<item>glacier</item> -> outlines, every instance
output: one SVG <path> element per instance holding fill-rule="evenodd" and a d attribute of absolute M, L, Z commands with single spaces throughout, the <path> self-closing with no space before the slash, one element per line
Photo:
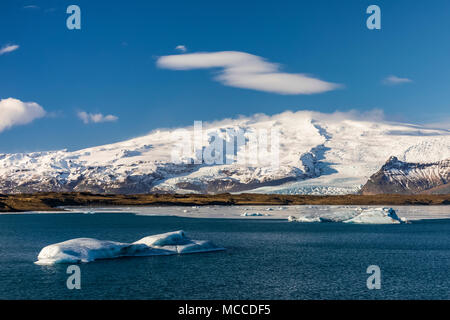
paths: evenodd
<path fill-rule="evenodd" d="M 50 265 L 62 263 L 85 263 L 103 259 L 110 259 L 124 257 L 170 255 L 208 252 L 225 250 L 209 241 L 201 240 L 193 240 L 187 237 L 183 230 L 148 236 L 132 243 L 125 243 L 87 238 L 81 238 L 73 239 L 58 243 L 49 245 L 43 248 L 38 255 L 38 259 L 34 264 L 43 265 Z"/>

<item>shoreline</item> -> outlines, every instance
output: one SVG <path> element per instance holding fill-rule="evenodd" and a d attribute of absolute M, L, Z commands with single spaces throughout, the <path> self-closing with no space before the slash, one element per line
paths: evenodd
<path fill-rule="evenodd" d="M 354 206 L 441 206 L 450 205 L 450 194 L 442 195 L 405 195 L 391 194 L 369 195 L 326 195 L 322 196 L 312 195 L 249 194 L 231 194 L 227 193 L 211 195 L 199 194 L 137 194 L 133 195 L 107 194 L 95 194 L 80 192 L 82 193 L 45 193 L 0 195 L 0 212 L 50 212 L 61 211 L 60 207 L 92 207 L 105 208 L 134 207 L 189 207 L 196 206 L 200 207 L 209 206 L 299 206 L 303 205 Z"/>
<path fill-rule="evenodd" d="M 64 207 L 56 208 L 52 211 L 2 212 L 0 216 L 7 215 L 51 215 L 72 214 L 89 216 L 98 214 L 103 215 L 127 214 L 144 217 L 168 217 L 194 219 L 217 219 L 248 220 L 270 220 L 289 221 L 289 216 L 298 217 L 312 216 L 333 217 L 338 217 L 343 215 L 352 215 L 359 209 L 375 209 L 382 206 L 331 205 L 302 205 L 280 206 L 228 206 L 214 205 L 212 206 L 131 206 L 101 207 L 84 206 L 80 207 Z M 450 208 L 441 205 L 421 206 L 416 206 L 409 205 L 405 206 L 387 206 L 393 208 L 399 216 L 405 218 L 410 222 L 415 222 L 429 220 L 450 220 Z"/>

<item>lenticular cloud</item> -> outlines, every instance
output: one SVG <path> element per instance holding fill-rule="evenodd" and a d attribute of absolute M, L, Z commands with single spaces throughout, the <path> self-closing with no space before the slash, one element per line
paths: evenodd
<path fill-rule="evenodd" d="M 10 128 L 16 125 L 22 125 L 27 124 L 33 121 L 38 118 L 45 116 L 46 112 L 40 105 L 34 102 L 23 102 L 17 99 L 10 98 L 0 100 L 0 132 Z"/>
<path fill-rule="evenodd" d="M 157 61 L 158 67 L 167 69 L 178 70 L 185 70 L 215 68 L 221 68 L 221 72 L 214 79 L 228 86 L 257 90 L 281 94 L 312 94 L 324 92 L 336 89 L 340 85 L 328 82 L 303 74 L 296 74 L 280 72 L 280 65 L 266 61 L 264 58 L 243 52 L 233 51 L 223 51 L 221 52 L 211 52 L 184 54 L 164 56 L 160 57 Z"/>

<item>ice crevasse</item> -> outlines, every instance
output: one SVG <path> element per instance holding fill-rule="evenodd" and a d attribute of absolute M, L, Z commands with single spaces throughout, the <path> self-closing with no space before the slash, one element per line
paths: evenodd
<path fill-rule="evenodd" d="M 217 246 L 210 241 L 200 240 L 192 240 L 185 235 L 185 231 L 178 231 L 148 236 L 132 243 L 125 243 L 87 238 L 78 238 L 54 244 L 49 245 L 43 248 L 38 255 L 38 259 L 35 263 L 41 265 L 50 265 L 60 263 L 73 263 L 90 262 L 101 259 L 110 259 L 122 257 L 150 256 L 184 254 L 218 251 L 226 249 Z"/>

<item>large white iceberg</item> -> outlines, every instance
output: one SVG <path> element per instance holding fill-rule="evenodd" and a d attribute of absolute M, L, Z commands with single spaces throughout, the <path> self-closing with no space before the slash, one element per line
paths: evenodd
<path fill-rule="evenodd" d="M 294 222 L 312 223 L 315 222 L 338 222 L 358 224 L 392 224 L 409 223 L 406 219 L 398 217 L 394 209 L 390 208 L 353 208 L 346 207 L 342 208 L 338 208 L 334 211 L 322 213 L 321 212 L 317 212 L 306 215 L 294 216 L 289 216 L 287 221 Z"/>
<path fill-rule="evenodd" d="M 176 231 L 167 233 L 149 236 L 132 243 L 124 243 L 112 241 L 107 241 L 89 238 L 78 238 L 50 245 L 43 248 L 38 255 L 38 260 L 34 263 L 42 265 L 50 265 L 60 263 L 71 263 L 90 262 L 96 260 L 135 256 L 144 256 L 167 255 L 194 253 L 217 251 L 225 249 L 214 245 L 211 241 L 193 240 L 187 237 L 183 231 Z"/>

